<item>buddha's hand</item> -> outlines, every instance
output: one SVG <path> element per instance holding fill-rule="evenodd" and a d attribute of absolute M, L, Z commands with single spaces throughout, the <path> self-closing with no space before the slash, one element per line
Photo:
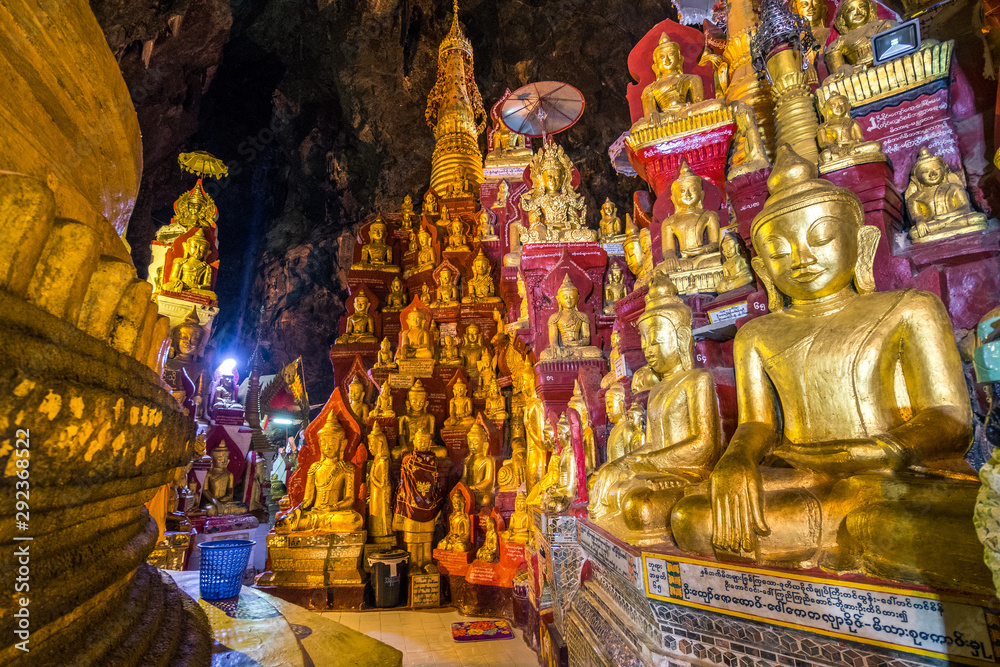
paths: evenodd
<path fill-rule="evenodd" d="M 713 519 L 712 543 L 715 548 L 735 553 L 756 551 L 758 536 L 770 534 L 770 530 L 763 516 L 762 505 L 762 480 L 756 462 L 742 453 L 731 453 L 721 458 L 710 478 Z"/>
<path fill-rule="evenodd" d="M 797 468 L 835 477 L 844 477 L 867 472 L 883 472 L 903 469 L 907 464 L 906 448 L 888 435 L 881 435 L 870 439 L 840 440 L 802 445 L 787 442 L 775 448 L 774 454 Z"/>

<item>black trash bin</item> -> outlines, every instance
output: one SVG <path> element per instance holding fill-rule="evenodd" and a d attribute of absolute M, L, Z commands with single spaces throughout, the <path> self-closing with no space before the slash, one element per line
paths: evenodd
<path fill-rule="evenodd" d="M 368 557 L 368 563 L 371 570 L 373 587 L 376 607 L 382 608 L 399 606 L 401 596 L 407 589 L 408 560 L 409 556 L 407 551 L 400 549 L 395 549 L 389 551 L 373 554 Z"/>

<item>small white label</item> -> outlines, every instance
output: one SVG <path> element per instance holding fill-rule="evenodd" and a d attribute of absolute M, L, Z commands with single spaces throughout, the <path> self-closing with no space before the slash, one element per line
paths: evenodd
<path fill-rule="evenodd" d="M 447 336 L 454 336 L 456 343 L 460 342 L 458 338 L 458 326 L 457 322 L 452 322 L 450 323 L 444 323 L 440 325 L 440 344 L 443 345 Z"/>
<path fill-rule="evenodd" d="M 743 317 L 746 317 L 748 313 L 748 305 L 746 301 L 729 306 L 709 311 L 708 313 L 710 321 L 713 324 L 735 321 Z"/>
<path fill-rule="evenodd" d="M 624 356 L 619 356 L 614 363 L 614 369 L 616 378 L 619 380 L 626 378 L 629 374 L 628 365 Z"/>
<path fill-rule="evenodd" d="M 414 377 L 410 375 L 406 375 L 395 373 L 389 375 L 390 388 L 410 388 L 414 382 Z"/>

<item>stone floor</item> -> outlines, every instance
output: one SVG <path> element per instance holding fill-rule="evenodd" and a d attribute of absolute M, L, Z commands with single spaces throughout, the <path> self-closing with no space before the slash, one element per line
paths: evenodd
<path fill-rule="evenodd" d="M 460 616 L 453 608 L 431 610 L 407 611 L 323 612 L 321 615 L 383 642 L 403 652 L 403 667 L 431 666 L 442 667 L 538 667 L 538 656 L 523 642 L 521 630 L 515 630 L 515 639 L 464 643 L 454 642 L 451 633 L 451 623 L 459 621 L 479 620 L 472 617 Z"/>

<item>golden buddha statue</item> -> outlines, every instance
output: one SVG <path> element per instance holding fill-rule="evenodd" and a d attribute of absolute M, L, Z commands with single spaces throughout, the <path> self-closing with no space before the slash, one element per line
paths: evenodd
<path fill-rule="evenodd" d="M 369 414 L 372 419 L 387 418 L 395 418 L 396 415 L 393 409 L 390 382 L 387 378 L 382 385 L 374 408 Z"/>
<path fill-rule="evenodd" d="M 573 284 L 567 272 L 557 292 L 558 311 L 548 318 L 548 347 L 542 351 L 539 360 L 546 361 L 601 358 L 602 354 L 600 349 L 591 345 L 591 330 L 589 317 L 578 310 L 579 291 Z"/>
<path fill-rule="evenodd" d="M 362 270 L 368 270 L 397 273 L 401 270 L 393 262 L 391 249 L 386 241 L 387 228 L 379 213 L 376 219 L 369 227 L 369 242 L 362 245 L 360 261 L 350 267 L 351 269 Z"/>
<path fill-rule="evenodd" d="M 627 295 L 627 287 L 624 281 L 624 273 L 618 263 L 611 265 L 608 274 L 608 281 L 604 284 L 603 296 L 604 302 L 603 313 L 606 315 L 615 315 L 615 302 Z"/>
<path fill-rule="evenodd" d="M 852 75 L 855 70 L 870 67 L 873 63 L 873 56 L 871 44 L 871 37 L 897 24 L 893 21 L 877 19 L 877 6 L 873 0 L 845 0 L 838 8 L 833 25 L 839 36 L 825 47 L 824 56 L 830 78 L 841 78 Z"/>
<path fill-rule="evenodd" d="M 505 543 L 523 544 L 527 544 L 530 538 L 531 522 L 531 518 L 526 509 L 526 497 L 523 492 L 519 492 L 515 499 L 515 508 L 508 522 L 508 528 L 503 534 Z"/>
<path fill-rule="evenodd" d="M 503 461 L 497 475 L 497 479 L 500 491 L 511 491 L 520 489 L 525 483 L 527 478 L 527 468 L 526 445 L 523 425 L 515 421 L 511 425 L 513 434 L 511 439 L 512 451 L 511 458 Z"/>
<path fill-rule="evenodd" d="M 433 270 L 439 263 L 438 253 L 432 244 L 433 240 L 429 232 L 422 227 L 417 235 L 418 244 L 419 244 L 415 266 L 411 269 L 408 275 L 413 275 L 424 271 Z"/>
<path fill-rule="evenodd" d="M 477 227 L 476 236 L 478 241 L 483 242 L 489 242 L 499 240 L 491 221 L 489 212 L 485 209 L 481 209 L 477 215 Z"/>
<path fill-rule="evenodd" d="M 369 414 L 369 409 L 365 402 L 366 387 L 356 374 L 350 383 L 348 392 L 349 396 L 349 407 L 359 422 L 363 422 L 367 421 Z"/>
<path fill-rule="evenodd" d="M 625 419 L 626 411 L 626 394 L 624 386 L 619 382 L 615 382 L 605 391 L 605 404 L 607 417 L 613 426 L 607 438 L 606 457 L 608 463 L 615 461 L 628 453 L 630 423 Z"/>
<path fill-rule="evenodd" d="M 488 392 L 488 387 L 496 381 L 496 376 L 494 363 L 494 359 L 488 348 L 484 346 L 479 359 L 476 363 L 476 371 L 474 376 L 477 380 L 477 387 L 473 395 L 475 399 L 485 399 Z"/>
<path fill-rule="evenodd" d="M 886 160 L 880 141 L 866 141 L 859 123 L 850 116 L 850 103 L 844 95 L 837 93 L 831 96 L 822 107 L 824 122 L 818 129 L 817 140 L 820 149 L 819 166 L 821 173 L 866 163 Z"/>
<path fill-rule="evenodd" d="M 476 554 L 476 560 L 482 562 L 491 563 L 496 561 L 499 553 L 499 536 L 497 531 L 496 522 L 493 516 L 488 516 L 486 519 L 486 533 L 483 546 L 479 548 Z"/>
<path fill-rule="evenodd" d="M 640 449 L 645 446 L 646 439 L 645 410 L 641 404 L 637 402 L 630 407 L 626 413 L 626 419 L 629 425 L 628 432 L 628 439 L 627 454 Z"/>
<path fill-rule="evenodd" d="M 458 303 L 458 291 L 455 284 L 455 279 L 452 270 L 447 266 L 443 266 L 438 273 L 438 286 L 436 292 L 436 299 L 429 305 L 436 308 L 452 306 Z"/>
<path fill-rule="evenodd" d="M 390 286 L 390 291 L 386 298 L 386 303 L 382 310 L 385 312 L 399 312 L 405 308 L 407 300 L 407 295 L 402 282 L 398 276 L 395 276 Z"/>
<path fill-rule="evenodd" d="M 647 363 L 632 374 L 631 389 L 633 395 L 649 390 L 662 379 L 662 374 L 657 371 L 658 363 L 656 349 L 650 344 L 654 333 L 650 327 L 655 321 L 640 318 L 639 328 L 641 340 L 641 346 Z M 654 304 L 667 303 L 669 298 L 677 296 L 677 290 L 667 274 L 657 269 L 654 273 L 645 299 L 646 309 L 650 309 Z M 646 322 L 645 327 L 641 322 Z"/>
<path fill-rule="evenodd" d="M 400 229 L 409 232 L 418 222 L 418 218 L 414 211 L 412 198 L 408 193 L 404 198 L 401 209 L 400 224 Z"/>
<path fill-rule="evenodd" d="M 488 385 L 486 391 L 486 395 L 485 414 L 487 418 L 496 421 L 504 421 L 508 419 L 509 415 L 506 409 L 506 404 L 499 384 L 495 377 L 492 377 L 492 381 Z"/>
<path fill-rule="evenodd" d="M 601 378 L 600 387 L 606 390 L 610 388 L 614 383 L 618 382 L 618 377 L 616 369 L 622 356 L 620 351 L 621 339 L 621 333 L 619 329 L 613 329 L 611 336 L 611 351 L 609 355 L 609 360 L 610 370 Z"/>
<path fill-rule="evenodd" d="M 504 180 L 499 183 L 497 197 L 492 207 L 495 209 L 502 209 L 506 207 L 509 194 L 509 184 Z"/>
<path fill-rule="evenodd" d="M 653 53 L 652 69 L 656 77 L 655 81 L 646 86 L 641 95 L 643 118 L 633 125 L 633 133 L 637 128 L 676 120 L 696 114 L 719 110 L 725 107 L 724 100 L 710 99 L 706 100 L 702 80 L 698 75 L 683 73 L 684 59 L 680 51 L 680 45 L 672 40 L 663 32 Z"/>
<path fill-rule="evenodd" d="M 464 168 L 459 165 L 453 171 L 453 175 L 452 180 L 448 187 L 448 197 L 453 199 L 462 198 L 468 198 L 472 196 L 472 186 Z"/>
<path fill-rule="evenodd" d="M 464 339 L 460 347 L 460 351 L 464 366 L 468 375 L 477 379 L 479 374 L 478 363 L 481 359 L 484 347 L 481 334 L 481 330 L 478 324 L 472 323 L 466 326 L 464 334 Z"/>
<path fill-rule="evenodd" d="M 368 508 L 368 540 L 392 537 L 392 513 L 391 509 L 392 487 L 389 468 L 390 464 L 390 453 L 387 438 L 379 423 L 375 422 L 368 437 L 368 449 L 373 459 L 369 469 L 367 483 L 369 493 Z"/>
<path fill-rule="evenodd" d="M 359 292 L 354 301 L 355 312 L 348 317 L 345 333 L 336 339 L 336 344 L 355 343 L 378 343 L 374 330 L 374 323 L 372 318 L 369 314 L 370 302 L 365 292 Z"/>
<path fill-rule="evenodd" d="M 185 374 L 192 384 L 194 393 L 191 397 L 195 412 L 193 417 L 197 417 L 205 388 L 207 371 L 197 358 L 202 343 L 205 339 L 205 329 L 200 323 L 196 308 L 192 307 L 185 319 L 176 326 L 171 333 L 171 347 L 170 356 L 164 364 L 162 377 L 171 389 L 171 393 L 182 406 L 189 397 L 183 378 Z"/>
<path fill-rule="evenodd" d="M 373 368 L 380 370 L 396 370 L 398 367 L 394 360 L 393 353 L 391 347 L 391 342 L 387 336 L 382 341 L 377 356 L 377 360 Z"/>
<path fill-rule="evenodd" d="M 212 289 L 213 268 L 206 260 L 211 252 L 211 246 L 201 227 L 197 232 L 185 240 L 182 245 L 183 251 L 183 257 L 174 259 L 168 280 L 162 284 L 162 289 L 169 292 L 182 293 L 187 292 L 215 300 L 216 296 Z"/>
<path fill-rule="evenodd" d="M 620 218 L 617 214 L 617 206 L 607 198 L 601 209 L 601 218 L 599 222 L 599 240 L 603 243 L 612 243 L 621 242 L 624 238 L 624 231 L 622 222 Z"/>
<path fill-rule="evenodd" d="M 422 214 L 425 216 L 435 216 L 439 215 L 439 208 L 437 200 L 432 188 L 429 188 L 424 195 L 423 201 Z"/>
<path fill-rule="evenodd" d="M 591 517 L 613 524 L 621 521 L 629 532 L 626 541 L 647 543 L 661 541 L 668 532 L 671 509 L 683 496 L 686 487 L 707 478 L 722 451 L 721 424 L 714 381 L 710 371 L 693 367 L 692 312 L 677 295 L 651 288 L 645 311 L 640 317 L 644 354 L 650 367 L 661 378 L 648 395 L 645 445 L 603 466 L 597 475 L 589 507 Z"/>
<path fill-rule="evenodd" d="M 228 468 L 230 454 L 225 441 L 220 441 L 210 453 L 212 462 L 203 484 L 202 497 L 202 508 L 207 516 L 218 516 L 244 514 L 249 511 L 247 505 L 234 500 L 235 490 L 234 477 Z"/>
<path fill-rule="evenodd" d="M 524 399 L 524 422 L 527 451 L 527 486 L 529 490 L 533 489 L 545 474 L 548 452 L 545 431 L 546 413 L 544 403 L 536 394 L 536 378 L 534 369 L 530 364 L 526 364 L 522 372 L 521 382 L 522 392 Z"/>
<path fill-rule="evenodd" d="M 173 206 L 175 214 L 169 224 L 157 230 L 156 235 L 156 240 L 168 244 L 189 230 L 196 227 L 207 228 L 214 228 L 218 211 L 214 201 L 205 191 L 200 179 L 192 189 L 181 194 L 175 202 Z"/>
<path fill-rule="evenodd" d="M 789 7 L 796 14 L 804 18 L 808 23 L 816 44 L 821 46 L 825 45 L 829 33 L 829 29 L 826 25 L 826 19 L 828 10 L 825 0 L 790 0 Z"/>
<path fill-rule="evenodd" d="M 496 483 L 496 467 L 495 460 L 488 453 L 489 443 L 487 434 L 482 425 L 477 423 L 472 426 L 467 435 L 468 446 L 469 452 L 463 464 L 463 472 L 461 481 L 474 497 L 476 510 L 492 506 Z"/>
<path fill-rule="evenodd" d="M 427 392 L 418 378 L 407 392 L 406 413 L 398 418 L 398 425 L 397 446 L 392 453 L 394 459 L 398 460 L 414 449 L 413 438 L 418 431 L 422 429 L 432 437 L 435 431 L 436 423 L 434 416 L 427 411 Z"/>
<path fill-rule="evenodd" d="M 555 431 L 556 451 L 553 452 L 545 477 L 540 484 L 541 490 L 540 506 L 547 512 L 557 513 L 565 511 L 576 498 L 578 489 L 578 481 L 577 477 L 578 463 L 572 447 L 570 426 L 567 415 L 563 413 L 558 420 Z"/>
<path fill-rule="evenodd" d="M 232 373 L 221 373 L 212 393 L 211 404 L 214 416 L 216 409 L 242 409 L 242 405 L 239 401 L 238 389 L 235 382 L 235 379 Z"/>
<path fill-rule="evenodd" d="M 431 333 L 425 312 L 416 307 L 407 315 L 405 328 L 402 333 L 402 342 L 397 351 L 397 361 L 416 359 L 434 359 L 434 340 Z"/>
<path fill-rule="evenodd" d="M 782 145 L 768 183 L 771 195 L 750 226 L 757 255 L 752 264 L 771 295 L 771 312 L 744 325 L 736 335 L 734 352 L 739 424 L 708 485 L 676 504 L 671 523 L 677 543 L 684 551 L 718 558 L 850 572 L 950 589 L 966 589 L 985 570 L 971 520 L 978 481 L 962 457 L 972 438 L 972 414 L 961 362 L 948 313 L 936 295 L 909 289 L 875 293 L 872 267 L 879 231 L 865 224 L 862 204 L 854 193 L 817 178 L 816 169 Z M 765 455 L 787 463 L 791 468 L 761 467 Z"/>
<path fill-rule="evenodd" d="M 458 377 L 453 386 L 453 396 L 449 403 L 449 416 L 444 422 L 444 427 L 465 428 L 469 428 L 475 421 L 475 417 L 473 417 L 473 405 L 471 399 L 467 396 L 468 386 L 460 377 Z"/>
<path fill-rule="evenodd" d="M 517 321 L 519 323 L 529 323 L 529 306 L 526 286 L 521 272 L 518 272 L 517 279 L 517 284 L 518 296 L 520 301 L 519 308 L 519 317 Z"/>
<path fill-rule="evenodd" d="M 718 212 L 703 209 L 704 193 L 701 177 L 692 172 L 686 161 L 682 159 L 677 179 L 671 184 L 671 199 L 675 208 L 674 213 L 663 221 L 661 229 L 663 264 L 667 271 L 686 270 L 718 265 L 720 261 L 718 254 L 721 228 Z"/>
<path fill-rule="evenodd" d="M 723 274 L 717 285 L 717 290 L 720 294 L 740 288 L 753 282 L 753 276 L 739 244 L 733 234 L 726 234 L 722 236 L 721 249 Z"/>
<path fill-rule="evenodd" d="M 421 428 L 413 433 L 413 450 L 404 456 L 400 472 L 400 478 L 392 529 L 402 532 L 402 538 L 410 557 L 410 567 L 416 569 L 423 568 L 431 560 L 431 548 L 436 521 L 443 498 L 443 477 L 438 466 L 438 460 L 447 456 L 446 449 L 433 446 L 430 432 L 425 428 Z"/>
<path fill-rule="evenodd" d="M 911 173 L 910 183 L 904 196 L 912 224 L 910 235 L 914 243 L 922 243 L 985 229 L 987 218 L 984 214 L 973 211 L 961 177 L 949 169 L 943 158 L 932 154 L 924 147 L 920 151 Z"/>
<path fill-rule="evenodd" d="M 597 457 L 596 450 L 596 442 L 586 402 L 583 396 L 579 380 L 575 380 L 572 395 L 568 403 L 568 407 L 574 409 L 580 417 L 583 443 L 585 472 L 585 476 L 589 477 L 595 470 Z"/>
<path fill-rule="evenodd" d="M 455 341 L 455 337 L 451 335 L 447 335 L 444 339 L 444 344 L 440 354 L 439 365 L 446 366 L 459 366 L 463 363 L 459 348 Z"/>
<path fill-rule="evenodd" d="M 520 205 L 532 221 L 527 232 L 521 234 L 521 243 L 595 241 L 597 237 L 596 231 L 585 228 L 586 205 L 582 196 L 578 194 L 572 184 L 573 176 L 573 165 L 561 147 L 551 142 L 535 156 L 530 163 L 531 189 L 521 197 Z"/>
<path fill-rule="evenodd" d="M 433 301 L 431 294 L 430 288 L 428 283 L 422 283 L 420 289 L 420 293 L 419 297 L 422 303 L 430 305 Z"/>
<path fill-rule="evenodd" d="M 460 553 L 467 553 L 473 549 L 472 530 L 472 524 L 470 519 L 465 497 L 457 488 L 451 494 L 452 510 L 449 517 L 449 531 L 445 538 L 438 543 L 437 549 Z"/>
<path fill-rule="evenodd" d="M 464 226 L 460 218 L 456 217 L 450 220 L 448 230 L 448 244 L 445 251 L 452 252 L 466 252 L 470 251 L 464 230 Z"/>
<path fill-rule="evenodd" d="M 353 509 L 354 499 L 354 467 L 343 460 L 347 439 L 346 434 L 335 413 L 331 411 L 330 415 L 318 434 L 321 453 L 320 460 L 311 464 L 308 470 L 303 499 L 299 505 L 277 515 L 274 529 L 276 533 L 307 532 L 330 533 L 345 533 L 362 531 L 364 526 L 361 515 Z"/>
<path fill-rule="evenodd" d="M 498 303 L 502 300 L 495 295 L 495 284 L 491 272 L 491 264 L 481 249 L 472 262 L 472 275 L 466 283 L 466 296 L 462 299 L 462 303 Z"/>

